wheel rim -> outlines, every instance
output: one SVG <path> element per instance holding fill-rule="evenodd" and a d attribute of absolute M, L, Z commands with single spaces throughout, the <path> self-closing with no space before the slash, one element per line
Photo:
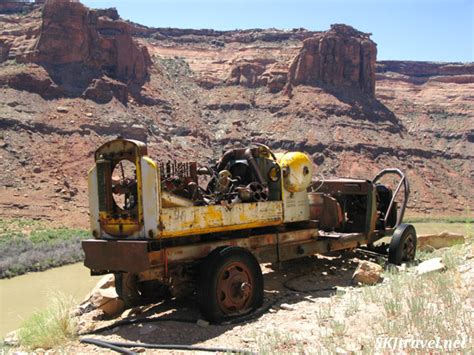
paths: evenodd
<path fill-rule="evenodd" d="M 413 235 L 409 234 L 406 238 L 403 244 L 402 260 L 407 261 L 409 261 L 414 260 L 415 256 L 416 248 L 415 243 L 415 239 Z"/>
<path fill-rule="evenodd" d="M 248 308 L 252 297 L 253 289 L 253 284 L 250 270 L 244 263 L 238 262 L 234 262 L 225 266 L 219 274 L 217 285 L 217 298 L 218 304 L 223 313 L 226 314 L 237 313 Z"/>

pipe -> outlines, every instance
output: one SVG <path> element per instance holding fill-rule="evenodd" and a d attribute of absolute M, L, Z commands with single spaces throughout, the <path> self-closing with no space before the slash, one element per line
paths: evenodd
<path fill-rule="evenodd" d="M 252 150 L 253 149 L 249 148 L 247 150 L 246 148 L 244 155 L 252 168 L 253 171 L 256 176 L 259 183 L 265 187 L 267 187 L 267 184 L 262 175 L 260 171 L 253 155 Z"/>
<path fill-rule="evenodd" d="M 229 161 L 233 159 L 241 159 L 244 154 L 244 149 L 240 148 L 242 149 L 231 149 L 226 151 L 218 162 L 216 166 L 217 171 L 223 170 Z"/>
<path fill-rule="evenodd" d="M 122 354 L 133 355 L 137 354 L 136 353 L 132 351 L 123 348 L 111 342 L 104 341 L 97 339 L 87 338 L 83 338 L 79 340 L 82 343 L 91 344 L 95 345 L 99 347 L 106 348 L 110 349 Z"/>
<path fill-rule="evenodd" d="M 106 341 L 90 338 L 83 338 L 79 340 L 82 343 L 87 343 L 106 348 L 116 351 L 123 354 L 137 354 L 133 352 L 122 348 L 132 348 L 132 347 L 153 349 L 174 350 L 200 351 L 211 352 L 227 353 L 250 354 L 254 354 L 248 350 L 227 348 L 209 347 L 195 346 L 191 345 L 169 344 L 136 343 L 132 342 L 112 342 Z"/>
<path fill-rule="evenodd" d="M 77 334 L 80 335 L 97 334 L 109 330 L 111 330 L 119 326 L 128 325 L 148 323 L 161 322 L 177 322 L 195 324 L 197 323 L 197 319 L 171 318 L 137 318 L 133 319 L 127 319 L 121 320 L 110 325 L 99 328 L 89 332 Z M 221 322 L 217 323 L 212 323 L 212 325 L 226 325 L 242 323 L 260 316 L 267 312 L 273 305 L 277 303 L 278 299 L 274 300 L 256 310 L 239 316 L 237 317 L 233 317 L 229 319 L 225 319 Z"/>
<path fill-rule="evenodd" d="M 385 214 L 385 222 L 386 222 L 390 211 L 392 207 L 396 197 L 403 183 L 404 190 L 404 194 L 402 202 L 395 227 L 401 224 L 403 219 L 408 200 L 410 193 L 410 188 L 408 180 L 405 175 L 401 170 L 394 168 L 387 168 L 389 169 L 384 169 L 378 173 L 372 181 L 373 185 L 378 181 L 385 175 L 390 174 L 394 174 L 398 175 L 401 179 L 395 191 L 392 196 L 389 206 Z"/>

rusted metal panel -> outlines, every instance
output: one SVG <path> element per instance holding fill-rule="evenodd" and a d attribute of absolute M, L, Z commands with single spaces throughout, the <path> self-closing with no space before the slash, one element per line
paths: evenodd
<path fill-rule="evenodd" d="M 335 179 L 333 180 L 325 180 L 322 184 L 318 189 L 318 192 L 323 193 L 336 194 L 334 193 L 347 194 L 355 194 L 366 195 L 368 191 L 370 183 L 366 180 L 346 179 Z"/>
<path fill-rule="evenodd" d="M 282 201 L 269 201 L 267 202 L 244 203 L 227 206 L 218 205 L 208 206 L 165 208 L 161 209 L 161 228 L 160 235 L 163 237 L 171 237 L 209 233 L 262 227 L 281 224 L 283 220 Z"/>
<path fill-rule="evenodd" d="M 306 221 L 310 220 L 310 215 L 308 193 L 305 191 L 296 192 L 292 192 L 284 191 L 283 194 L 284 216 L 284 221 L 285 223 L 289 222 Z"/>
<path fill-rule="evenodd" d="M 277 253 L 277 246 L 294 243 L 301 243 L 316 240 L 319 236 L 319 232 L 315 229 L 305 229 L 278 233 L 274 233 L 254 236 L 246 238 L 232 239 L 182 246 L 166 248 L 166 249 L 149 253 L 149 257 L 151 265 L 161 265 L 166 262 L 171 264 L 186 261 L 191 261 L 206 257 L 212 250 L 224 246 L 237 246 L 245 248 L 252 252 L 260 262 L 273 262 L 278 261 L 276 257 Z"/>
<path fill-rule="evenodd" d="M 174 263 L 186 261 L 194 261 L 205 257 L 214 249 L 224 246 L 237 246 L 245 248 L 254 253 L 258 253 L 259 250 L 267 247 L 274 248 L 277 244 L 277 238 L 276 234 L 267 234 L 246 238 L 232 239 L 192 245 L 166 248 L 166 249 L 149 253 L 150 264 L 155 265 L 161 265 L 165 263 Z"/>
<path fill-rule="evenodd" d="M 109 270 L 113 271 L 140 272 L 149 269 L 151 265 L 148 258 L 148 241 L 119 241 L 97 240 L 89 239 L 82 241 L 82 245 L 85 255 L 84 265 L 92 270 Z"/>
<path fill-rule="evenodd" d="M 138 273 L 138 281 L 154 280 L 158 280 L 163 281 L 165 278 L 164 266 L 157 266 L 159 267 L 154 267 L 144 271 Z"/>
<path fill-rule="evenodd" d="M 279 257 L 279 261 L 283 261 L 316 254 L 323 254 L 328 252 L 354 248 L 358 247 L 360 243 L 358 240 L 352 239 L 344 240 L 344 237 L 339 239 L 327 239 L 311 240 L 304 242 L 295 242 L 284 244 L 280 244 L 278 252 Z"/>
<path fill-rule="evenodd" d="M 283 232 L 279 233 L 278 238 L 280 244 L 282 244 L 299 241 L 303 241 L 313 239 L 318 237 L 319 235 L 319 231 L 315 229 L 301 229 L 303 230 L 299 230 Z"/>

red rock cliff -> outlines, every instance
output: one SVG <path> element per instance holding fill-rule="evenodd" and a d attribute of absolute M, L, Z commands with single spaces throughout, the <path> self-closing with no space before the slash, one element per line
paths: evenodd
<path fill-rule="evenodd" d="M 324 84 L 339 87 L 351 87 L 371 95 L 375 94 L 375 80 L 376 44 L 369 38 L 370 34 L 360 32 L 349 26 L 336 24 L 331 26 L 331 29 L 304 40 L 302 49 L 293 60 L 289 70 L 289 85 L 307 84 L 312 85 Z"/>
<path fill-rule="evenodd" d="M 116 11 L 91 10 L 79 3 L 56 1 L 46 3 L 43 12 L 41 29 L 33 51 L 20 56 L 17 60 L 52 65 L 77 64 L 83 65 L 89 68 L 102 71 L 113 78 L 125 81 L 140 82 L 144 80 L 147 75 L 150 59 L 146 48 L 135 42 L 131 36 L 129 26 L 126 22 L 119 20 Z"/>

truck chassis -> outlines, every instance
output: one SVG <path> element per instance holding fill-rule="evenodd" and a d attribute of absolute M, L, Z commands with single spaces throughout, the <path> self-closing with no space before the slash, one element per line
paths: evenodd
<path fill-rule="evenodd" d="M 117 292 L 127 306 L 159 299 L 170 293 L 175 297 L 195 291 L 201 312 L 208 320 L 216 322 L 248 312 L 260 306 L 263 301 L 263 278 L 259 263 L 276 263 L 311 255 L 351 249 L 363 246 L 370 248 L 382 238 L 391 237 L 388 252 L 389 262 L 397 264 L 414 259 L 416 248 L 416 232 L 413 226 L 402 223 L 409 194 L 408 180 L 399 169 L 383 169 L 373 180 L 339 179 L 312 182 L 301 191 L 280 190 L 273 186 L 282 195 L 275 195 L 258 172 L 253 176 L 263 185 L 255 189 L 239 190 L 233 194 L 245 201 L 252 192 L 252 200 L 232 205 L 226 199 L 215 206 L 187 206 L 188 201 L 175 196 L 162 197 L 161 203 L 178 204 L 163 212 L 139 210 L 134 205 L 131 213 L 124 209 L 107 210 L 106 205 L 116 206 L 99 198 L 104 198 L 109 176 L 93 169 L 90 174 L 91 226 L 95 239 L 84 240 L 85 264 L 95 274 L 115 273 Z M 142 194 L 138 201 L 145 205 L 147 198 L 154 194 L 166 196 L 158 176 L 146 175 L 146 164 L 153 167 L 143 146 L 134 141 L 118 140 L 129 160 L 141 161 L 141 171 L 137 174 L 138 190 Z M 259 160 L 260 169 L 273 169 L 285 176 L 280 170 L 285 165 L 279 160 L 268 157 L 268 161 Z M 393 193 L 379 182 L 386 175 L 398 175 L 399 181 Z M 161 222 L 147 231 L 146 214 L 152 215 L 158 213 Z M 118 151 L 108 146 L 105 151 L 112 152 L 116 160 L 122 159 Z M 108 155 L 95 153 L 98 164 L 103 164 Z M 402 189 L 404 193 L 398 209 L 396 199 Z M 251 161 L 251 149 L 241 153 Z M 136 234 L 141 225 L 144 235 Z M 274 201 L 265 200 L 273 193 Z M 149 184 L 155 178 L 159 185 Z M 157 204 L 160 209 L 159 199 L 151 202 Z M 131 152 L 130 147 L 135 148 L 135 156 Z M 236 206 L 231 215 L 227 213 Z"/>

